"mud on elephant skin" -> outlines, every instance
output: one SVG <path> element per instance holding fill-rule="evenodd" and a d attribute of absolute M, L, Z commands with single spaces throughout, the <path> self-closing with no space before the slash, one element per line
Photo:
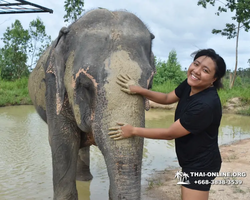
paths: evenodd
<path fill-rule="evenodd" d="M 150 88 L 155 70 L 153 54 L 151 50 L 154 37 L 140 19 L 133 14 L 125 11 L 111 11 L 104 9 L 91 10 L 68 27 L 61 29 L 58 37 L 42 55 L 30 76 L 29 83 L 29 93 L 36 109 L 43 120 L 48 124 L 49 138 L 52 154 L 53 177 L 54 199 L 78 199 L 76 187 L 76 179 L 88 180 L 92 178 L 89 167 L 89 149 L 91 145 L 97 145 L 104 156 L 110 181 L 109 198 L 113 200 L 123 199 L 134 200 L 140 199 L 141 191 L 141 171 L 143 144 L 143 138 L 135 137 L 120 141 L 111 140 L 108 135 L 109 127 L 115 126 L 117 121 L 122 121 L 138 127 L 145 127 L 144 99 L 138 95 L 128 95 L 121 91 L 116 81 L 117 76 L 121 74 L 128 74 L 144 88 Z"/>

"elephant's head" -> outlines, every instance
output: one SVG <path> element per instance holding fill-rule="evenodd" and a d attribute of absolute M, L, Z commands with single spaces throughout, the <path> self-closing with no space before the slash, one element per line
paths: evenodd
<path fill-rule="evenodd" d="M 87 13 L 68 28 L 62 30 L 60 36 L 54 43 L 54 48 L 51 53 L 52 56 L 49 62 L 54 62 L 53 66 L 56 66 L 55 73 L 57 89 L 57 111 L 59 114 L 66 97 L 68 99 L 78 126 L 85 134 L 83 144 L 91 144 L 90 139 L 92 134 L 97 145 L 104 155 L 110 179 L 110 199 L 140 199 L 140 191 L 141 167 L 143 144 L 143 139 L 139 137 L 118 141 L 111 140 L 108 135 L 109 127 L 116 126 L 117 121 L 125 122 L 138 127 L 145 127 L 144 98 L 138 95 L 129 95 L 124 93 L 120 90 L 120 86 L 116 82 L 117 76 L 121 74 L 127 74 L 139 83 L 140 87 L 149 88 L 151 85 L 152 79 L 155 72 L 154 59 L 152 51 L 152 42 L 153 36 L 139 18 L 132 14 L 124 11 L 111 12 L 105 9 L 99 9 Z M 48 66 L 47 73 L 50 70 Z"/>

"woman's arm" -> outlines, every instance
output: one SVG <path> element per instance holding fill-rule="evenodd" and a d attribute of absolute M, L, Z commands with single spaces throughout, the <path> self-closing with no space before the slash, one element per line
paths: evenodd
<path fill-rule="evenodd" d="M 135 82 L 131 77 L 127 75 L 125 76 L 121 75 L 117 77 L 118 79 L 117 83 L 121 86 L 121 90 L 129 94 L 139 94 L 143 96 L 148 99 L 157 103 L 164 104 L 171 104 L 176 102 L 180 100 L 179 99 L 175 93 L 175 91 L 173 91 L 167 94 L 165 93 L 157 92 L 153 91 L 143 88 L 137 84 Z"/>
<path fill-rule="evenodd" d="M 169 128 L 146 128 L 134 127 L 130 125 L 126 125 L 122 123 L 116 123 L 120 126 L 109 128 L 110 132 L 109 133 L 110 137 L 116 140 L 127 138 L 134 136 L 138 136 L 153 139 L 161 139 L 170 140 L 184 136 L 190 133 L 190 132 L 183 127 L 180 123 L 180 120 L 176 120 Z"/>
<path fill-rule="evenodd" d="M 150 100 L 160 104 L 171 104 L 176 102 L 179 101 L 179 98 L 176 96 L 175 91 L 173 91 L 167 94 L 165 93 L 157 92 L 146 89 L 139 86 L 136 86 L 133 85 L 129 86 L 130 91 L 134 93 L 139 94 Z"/>

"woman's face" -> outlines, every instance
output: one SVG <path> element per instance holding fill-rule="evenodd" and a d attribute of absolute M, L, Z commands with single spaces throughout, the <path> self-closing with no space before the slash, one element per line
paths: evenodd
<path fill-rule="evenodd" d="M 193 61 L 189 67 L 187 74 L 187 81 L 191 88 L 196 90 L 196 92 L 202 91 L 203 90 L 213 85 L 213 82 L 217 79 L 215 78 L 214 78 L 216 70 L 215 62 L 209 57 L 205 56 L 202 56 Z"/>

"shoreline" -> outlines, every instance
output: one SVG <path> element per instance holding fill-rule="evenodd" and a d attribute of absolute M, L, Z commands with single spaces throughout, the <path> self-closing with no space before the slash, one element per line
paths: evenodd
<path fill-rule="evenodd" d="M 227 144 L 220 145 L 220 149 L 222 160 L 222 166 L 220 171 L 223 175 L 216 178 L 215 180 L 216 184 L 212 185 L 209 195 L 209 200 L 216 200 L 239 199 L 250 199 L 250 178 L 247 176 L 250 176 L 250 147 L 250 138 L 234 141 Z M 144 192 L 142 196 L 142 200 L 174 200 L 181 199 L 180 185 L 177 185 L 178 180 L 174 178 L 176 172 L 180 170 L 180 167 L 174 169 L 159 171 L 154 174 L 152 178 L 151 182 L 154 183 L 153 187 L 146 186 L 142 186 Z M 240 182 L 243 184 L 235 184 Z M 233 176 L 228 176 L 231 174 Z"/>
<path fill-rule="evenodd" d="M 222 108 L 222 112 L 225 113 L 233 114 L 246 115 L 239 112 L 242 110 L 246 110 L 250 109 L 250 105 L 242 103 L 241 99 L 239 97 L 235 97 L 233 98 L 228 100 L 228 101 Z M 149 101 L 150 109 L 159 109 L 168 110 L 172 110 L 176 109 L 177 105 L 177 103 L 175 103 L 168 105 L 164 105 L 156 103 L 150 100 Z M 15 106 L 30 105 L 32 106 L 33 104 L 28 102 L 24 102 L 22 103 L 15 103 L 13 104 L 9 103 L 4 105 L 0 105 L 0 109 L 2 107 Z M 249 115 L 248 113 L 247 115 Z"/>

